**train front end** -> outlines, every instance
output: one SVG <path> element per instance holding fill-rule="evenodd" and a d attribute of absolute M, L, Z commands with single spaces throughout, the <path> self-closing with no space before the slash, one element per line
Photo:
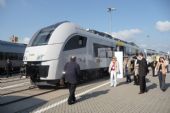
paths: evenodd
<path fill-rule="evenodd" d="M 59 67 L 59 60 L 61 57 L 60 55 L 62 50 L 63 44 L 65 40 L 65 39 L 69 33 L 66 33 L 69 28 L 69 24 L 67 23 L 58 23 L 54 25 L 52 25 L 42 29 L 36 33 L 35 34 L 30 41 L 25 51 L 24 58 L 24 62 L 26 65 L 26 74 L 30 77 L 33 82 L 37 83 L 37 85 L 42 83 L 43 81 L 47 83 L 56 85 L 59 81 L 62 75 L 63 66 L 61 64 Z M 71 32 L 70 30 L 67 32 Z"/>

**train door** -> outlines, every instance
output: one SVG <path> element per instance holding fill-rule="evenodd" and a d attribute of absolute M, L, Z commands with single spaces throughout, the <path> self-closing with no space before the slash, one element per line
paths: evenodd
<path fill-rule="evenodd" d="M 116 51 L 122 51 L 123 52 L 123 56 L 124 56 L 126 52 L 126 48 L 127 47 L 123 46 L 116 45 Z"/>

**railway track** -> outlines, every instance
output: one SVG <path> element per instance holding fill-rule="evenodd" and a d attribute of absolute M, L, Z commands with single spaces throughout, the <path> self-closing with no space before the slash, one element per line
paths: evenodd
<path fill-rule="evenodd" d="M 27 88 L 29 89 L 20 90 L 20 95 L 23 95 L 16 98 L 10 99 L 9 101 L 8 97 L 13 96 L 18 94 L 18 91 L 2 95 L 2 99 L 0 100 L 3 102 L 0 102 L 0 106 L 5 106 L 6 105 L 15 103 L 21 101 L 31 98 L 41 95 L 51 93 L 49 92 L 53 92 L 57 89 L 45 90 L 41 90 L 40 92 L 40 90 L 33 93 L 34 94 L 28 93 L 28 91 L 32 92 L 34 92 L 30 90 L 32 90 L 39 89 L 37 88 Z"/>
<path fill-rule="evenodd" d="M 16 77 L 11 77 L 7 79 L 8 78 L 0 78 L 1 79 L 0 82 L 0 90 L 2 90 L 12 88 L 11 86 L 15 85 L 14 86 L 17 84 L 20 84 L 25 82 L 29 82 L 30 81 L 29 78 L 21 78 L 18 76 Z"/>
<path fill-rule="evenodd" d="M 10 79 L 4 80 L 3 81 L 2 79 L 1 84 L 5 83 L 16 82 L 14 81 L 19 81 L 27 79 L 28 78 L 14 78 L 16 79 L 12 79 L 8 80 Z"/>
<path fill-rule="evenodd" d="M 1 87 L 0 90 L 1 90 L 0 93 L 1 97 L 0 106 L 4 106 L 10 104 L 16 103 L 17 102 L 22 101 L 26 99 L 32 98 L 40 95 L 46 94 L 52 92 L 56 90 L 55 88 L 51 87 L 53 89 L 40 89 L 36 87 L 30 87 L 31 85 L 29 81 L 25 81 L 15 84 L 9 85 L 5 87 Z M 15 98 L 7 99 L 11 97 L 13 97 Z"/>
<path fill-rule="evenodd" d="M 16 75 L 11 77 L 5 78 L 7 77 L 1 77 L 0 79 L 0 83 L 8 83 L 22 80 L 29 79 L 23 76 L 22 78 L 20 75 Z"/>

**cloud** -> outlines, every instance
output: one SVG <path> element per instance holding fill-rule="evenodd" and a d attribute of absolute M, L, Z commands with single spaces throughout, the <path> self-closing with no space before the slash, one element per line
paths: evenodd
<path fill-rule="evenodd" d="M 156 29 L 162 32 L 170 31 L 170 21 L 160 21 L 156 22 Z"/>
<path fill-rule="evenodd" d="M 0 7 L 4 7 L 6 4 L 6 0 L 0 0 Z"/>
<path fill-rule="evenodd" d="M 113 32 L 112 35 L 114 37 L 126 40 L 132 38 L 134 38 L 134 36 L 141 33 L 142 31 L 139 29 L 130 29 L 128 30 L 124 30 L 116 32 Z"/>

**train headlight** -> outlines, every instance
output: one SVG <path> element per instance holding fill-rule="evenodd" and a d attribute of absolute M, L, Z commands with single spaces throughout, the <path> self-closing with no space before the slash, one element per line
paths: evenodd
<path fill-rule="evenodd" d="M 44 56 L 45 55 L 39 55 L 37 58 L 37 60 L 42 60 Z"/>

